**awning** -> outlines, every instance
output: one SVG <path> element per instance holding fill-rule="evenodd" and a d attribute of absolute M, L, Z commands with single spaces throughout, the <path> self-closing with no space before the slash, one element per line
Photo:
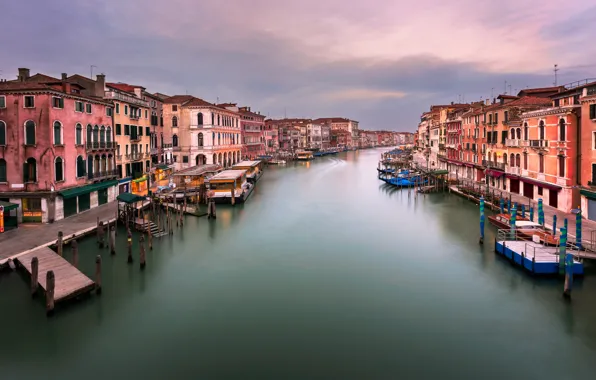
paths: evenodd
<path fill-rule="evenodd" d="M 473 167 L 471 168 L 475 167 L 475 165 L 471 163 L 464 163 L 464 166 L 469 167 Z"/>
<path fill-rule="evenodd" d="M 449 171 L 447 170 L 434 170 L 436 171 L 431 171 L 430 174 L 433 175 L 440 175 L 449 174 Z"/>
<path fill-rule="evenodd" d="M 5 212 L 13 209 L 17 209 L 19 206 L 19 204 L 2 201 L 0 201 L 0 206 L 2 206 L 3 207 Z"/>
<path fill-rule="evenodd" d="M 506 175 L 505 173 L 506 178 L 513 179 L 520 179 L 520 177 L 518 175 L 506 173 Z"/>
<path fill-rule="evenodd" d="M 133 180 L 134 183 L 138 183 L 143 182 L 147 180 L 147 176 L 143 176 L 143 177 Z"/>
<path fill-rule="evenodd" d="M 134 194 L 130 193 L 122 193 L 117 196 L 117 200 L 125 203 L 130 204 L 143 201 L 147 198 Z"/>
<path fill-rule="evenodd" d="M 162 164 L 160 164 L 155 167 L 157 169 L 164 170 L 171 169 L 168 165 Z"/>
<path fill-rule="evenodd" d="M 527 183 L 535 185 L 540 187 L 558 191 L 562 189 L 562 187 L 551 183 L 543 182 L 536 180 L 524 177 L 520 177 L 520 180 Z"/>
<path fill-rule="evenodd" d="M 87 185 L 69 189 L 57 192 L 65 199 L 69 199 L 81 195 L 108 188 L 109 187 L 115 186 L 118 184 L 118 180 L 109 180 L 111 181 L 106 181 Z"/>
<path fill-rule="evenodd" d="M 500 171 L 488 169 L 486 169 L 485 174 L 493 177 L 498 178 L 504 175 L 505 173 Z"/>
<path fill-rule="evenodd" d="M 583 195 L 592 200 L 596 200 L 596 192 L 586 189 L 580 189 L 580 194 Z"/>

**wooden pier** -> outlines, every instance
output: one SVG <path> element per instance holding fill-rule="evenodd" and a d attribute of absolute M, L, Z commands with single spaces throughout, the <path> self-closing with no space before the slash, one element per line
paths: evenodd
<path fill-rule="evenodd" d="M 95 288 L 95 282 L 93 281 L 62 257 L 48 247 L 41 247 L 26 254 L 20 256 L 15 259 L 16 263 L 21 267 L 25 269 L 30 277 L 32 274 L 32 259 L 37 256 L 38 264 L 38 283 L 45 293 L 47 288 L 46 283 L 47 271 L 53 271 L 55 277 L 54 298 L 54 302 L 57 303 L 88 293 Z"/>

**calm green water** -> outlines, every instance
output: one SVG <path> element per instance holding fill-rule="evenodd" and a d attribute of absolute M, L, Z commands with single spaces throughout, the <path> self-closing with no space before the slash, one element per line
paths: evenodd
<path fill-rule="evenodd" d="M 407 191 L 393 191 L 376 179 L 375 167 L 381 150 L 368 150 L 319 159 L 313 162 L 269 168 L 247 204 L 233 207 L 219 206 L 217 221 L 188 217 L 183 231 L 155 243 L 144 272 L 139 272 L 138 263 L 127 265 L 124 248 L 113 258 L 104 252 L 103 295 L 58 310 L 54 317 L 47 320 L 41 300 L 31 301 L 27 284 L 18 274 L 0 274 L 0 379 L 40 378 L 75 379 L 89 378 L 300 379 L 395 379 L 434 378 L 465 379 L 589 379 L 596 373 L 596 277 L 588 277 L 575 285 L 572 304 L 566 304 L 561 298 L 562 284 L 559 280 L 534 279 L 494 255 L 491 244 L 478 246 L 478 209 L 467 201 L 448 194 L 409 196 Z M 93 275 L 95 248 L 92 238 L 81 243 L 82 271 Z M 492 241 L 495 231 L 487 227 L 487 242 Z M 118 235 L 120 247 L 124 247 L 124 235 Z"/>

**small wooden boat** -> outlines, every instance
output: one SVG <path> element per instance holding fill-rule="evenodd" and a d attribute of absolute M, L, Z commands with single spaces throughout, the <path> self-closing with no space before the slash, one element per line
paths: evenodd
<path fill-rule="evenodd" d="M 276 165 L 285 165 L 286 163 L 286 161 L 284 160 L 273 160 L 269 161 L 269 164 Z"/>
<path fill-rule="evenodd" d="M 298 152 L 297 155 L 297 160 L 306 161 L 314 159 L 314 156 L 312 152 L 306 151 L 302 151 L 304 152 Z"/>
<path fill-rule="evenodd" d="M 489 215 L 488 218 L 489 222 L 495 226 L 499 229 L 510 229 L 510 214 L 504 213 L 503 214 Z M 530 221 L 526 218 L 523 218 L 518 216 L 517 218 L 516 216 L 516 221 Z"/>
<path fill-rule="evenodd" d="M 524 240 L 536 241 L 542 244 L 549 245 L 558 245 L 559 241 L 559 237 L 553 236 L 552 232 L 541 225 L 537 223 L 529 221 L 527 218 L 516 218 L 515 224 L 518 237 Z M 510 214 L 498 214 L 489 216 L 488 215 L 489 222 L 498 228 L 508 230 L 510 229 Z"/>

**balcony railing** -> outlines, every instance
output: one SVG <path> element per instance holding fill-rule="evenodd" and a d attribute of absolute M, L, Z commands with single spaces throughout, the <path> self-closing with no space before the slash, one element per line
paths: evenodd
<path fill-rule="evenodd" d="M 118 171 L 114 169 L 115 170 L 109 170 L 93 172 L 87 173 L 87 178 L 90 180 L 94 180 L 118 176 Z"/>
<path fill-rule="evenodd" d="M 548 140 L 544 140 L 540 139 L 542 140 L 529 140 L 530 144 L 530 147 L 535 148 L 544 148 L 548 147 Z"/>
<path fill-rule="evenodd" d="M 111 99 L 118 100 L 132 104 L 138 105 L 144 107 L 149 107 L 149 102 L 143 100 L 138 98 L 135 96 L 131 95 L 127 95 L 114 91 L 109 91 L 105 93 L 105 98 Z"/>
<path fill-rule="evenodd" d="M 482 160 L 483 166 L 484 166 L 488 168 L 492 168 L 501 170 L 505 170 L 505 165 L 504 163 L 494 162 L 496 161 Z"/>
<path fill-rule="evenodd" d="M 439 149 L 441 150 L 444 150 L 445 148 L 445 144 L 440 143 L 439 145 Z"/>
<path fill-rule="evenodd" d="M 134 161 L 142 159 L 144 156 L 144 154 L 142 153 L 137 152 L 129 154 L 126 155 L 126 159 L 129 160 Z"/>
<path fill-rule="evenodd" d="M 520 147 L 529 147 L 530 145 L 530 141 L 528 140 L 519 140 Z"/>
<path fill-rule="evenodd" d="M 506 173 L 513 174 L 513 175 L 517 175 L 519 176 L 521 172 L 521 168 L 519 167 L 512 167 L 510 166 L 506 168 Z"/>
<path fill-rule="evenodd" d="M 150 152 L 152 155 L 158 154 L 158 149 L 156 148 L 152 148 L 151 147 Z"/>
<path fill-rule="evenodd" d="M 556 182 L 557 185 L 563 186 L 567 186 L 568 184 L 568 179 L 566 178 L 561 177 L 557 177 Z"/>
<path fill-rule="evenodd" d="M 116 159 L 117 161 L 121 161 L 123 157 L 123 155 L 116 155 Z"/>
<path fill-rule="evenodd" d="M 142 137 L 141 135 L 130 135 L 130 141 L 140 141 Z"/>
<path fill-rule="evenodd" d="M 115 145 L 115 143 L 110 141 L 111 142 L 88 142 L 85 144 L 87 152 L 88 151 L 94 150 L 109 149 L 114 149 Z"/>
<path fill-rule="evenodd" d="M 508 147 L 519 147 L 520 145 L 520 140 L 518 139 L 506 139 L 505 145 Z"/>
<path fill-rule="evenodd" d="M 540 181 L 546 181 L 546 175 L 543 173 L 537 173 L 536 175 L 536 179 Z"/>
<path fill-rule="evenodd" d="M 132 115 L 129 115 L 130 120 L 131 119 L 138 120 L 140 117 L 140 115 L 136 115 L 130 114 Z"/>

